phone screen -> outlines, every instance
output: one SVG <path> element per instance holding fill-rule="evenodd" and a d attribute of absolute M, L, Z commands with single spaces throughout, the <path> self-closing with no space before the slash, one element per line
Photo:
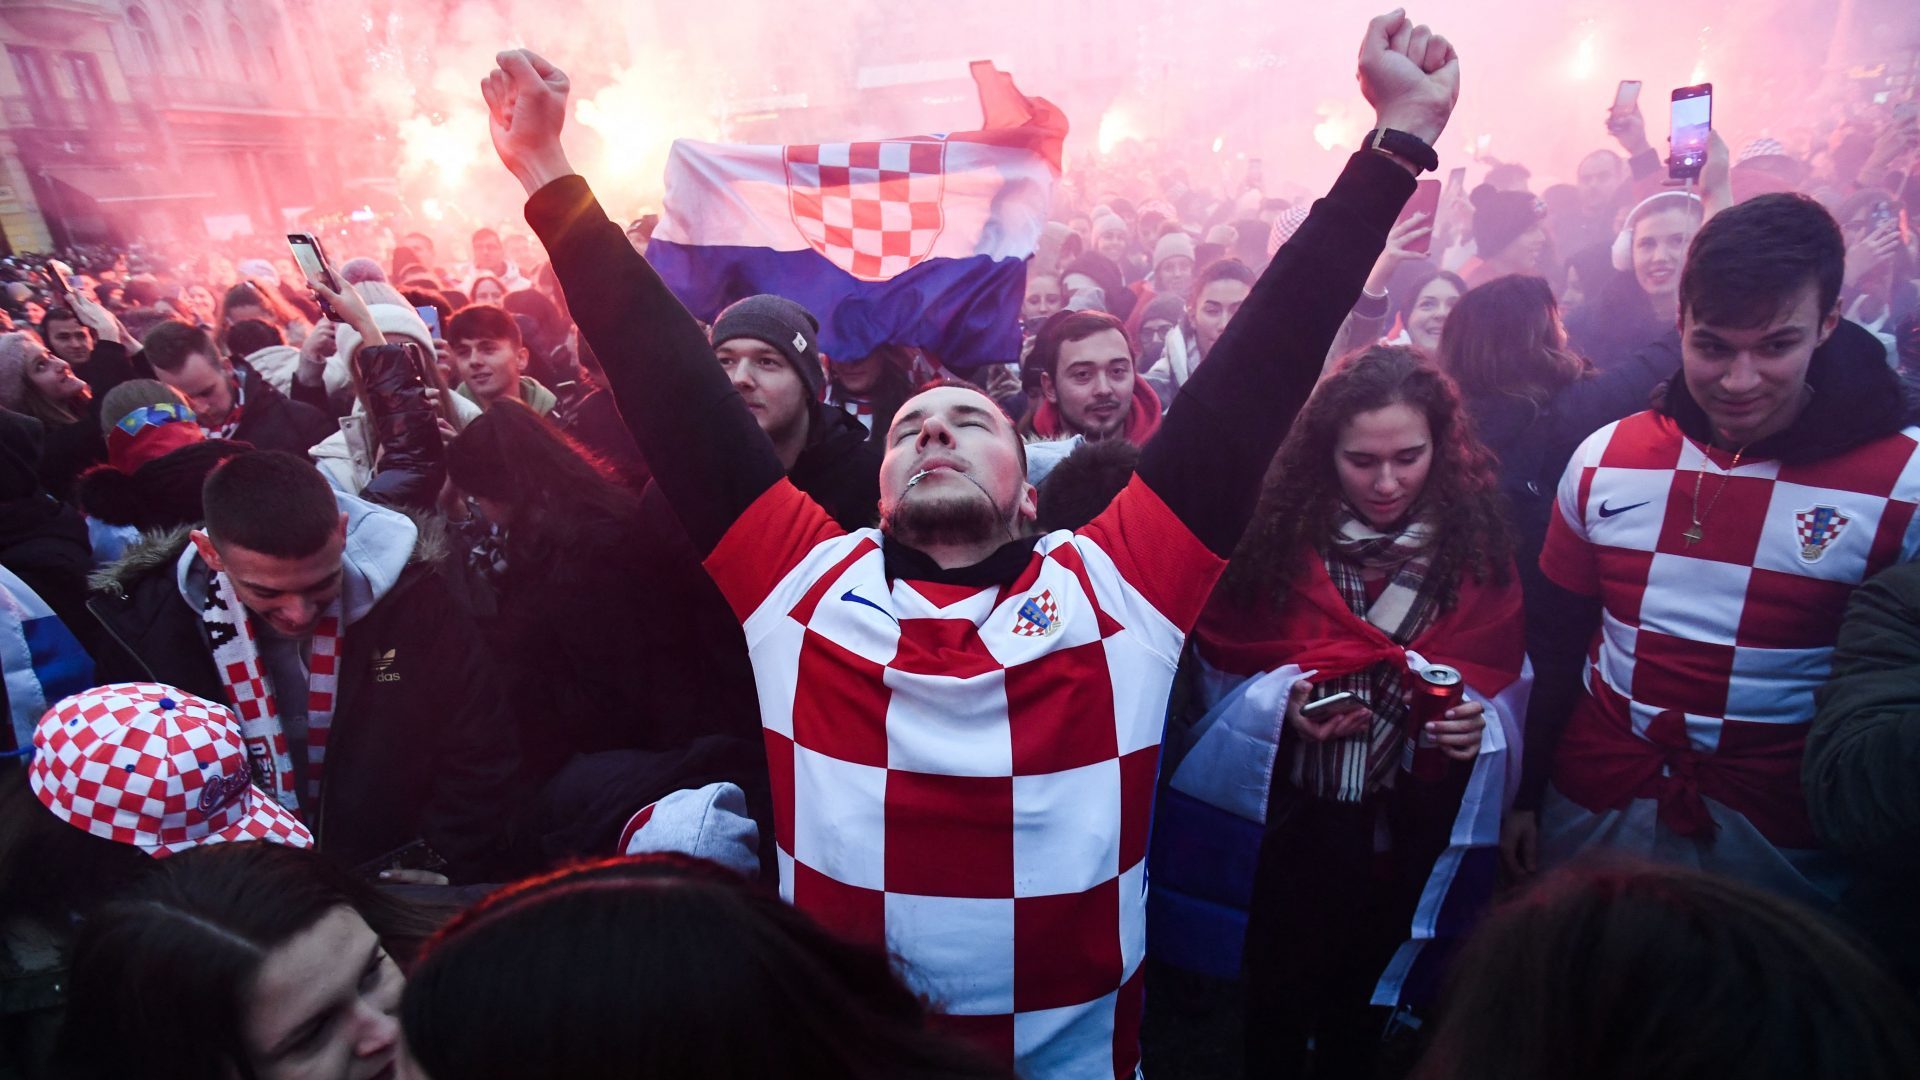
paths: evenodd
<path fill-rule="evenodd" d="M 444 335 L 442 329 L 438 309 L 430 306 L 416 306 L 415 311 L 426 324 L 430 332 L 430 336 L 435 339 L 443 339 Z"/>
<path fill-rule="evenodd" d="M 1418 182 L 1415 192 L 1403 209 L 1397 222 L 1403 222 L 1416 214 L 1425 214 L 1425 224 L 1429 230 L 1426 236 L 1408 245 L 1406 250 L 1423 255 L 1430 253 L 1433 227 L 1441 193 L 1441 183 L 1437 180 L 1427 179 Z"/>
<path fill-rule="evenodd" d="M 326 262 L 325 257 L 316 238 L 306 234 L 289 234 L 287 238 L 293 255 L 302 272 L 310 278 L 337 290 L 338 286 Z"/>
<path fill-rule="evenodd" d="M 1445 189 L 1448 194 L 1455 195 L 1464 193 L 1467 169 L 1463 167 L 1455 167 L 1450 173 L 1446 182 Z"/>
<path fill-rule="evenodd" d="M 1637 105 L 1637 101 L 1642 85 L 1640 80 L 1621 80 L 1618 86 L 1612 110 L 1615 115 L 1621 115 L 1632 111 Z"/>
<path fill-rule="evenodd" d="M 1671 112 L 1671 142 L 1670 175 L 1675 178 L 1689 178 L 1698 176 L 1704 164 L 1711 127 L 1712 84 L 1677 89 L 1673 93 Z"/>

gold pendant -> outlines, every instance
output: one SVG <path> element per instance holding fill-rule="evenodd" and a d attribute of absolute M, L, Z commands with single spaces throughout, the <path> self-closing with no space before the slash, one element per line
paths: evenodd
<path fill-rule="evenodd" d="M 1703 532 L 1700 525 L 1696 523 L 1682 534 L 1689 547 L 1694 545 L 1701 541 L 1703 537 Z"/>

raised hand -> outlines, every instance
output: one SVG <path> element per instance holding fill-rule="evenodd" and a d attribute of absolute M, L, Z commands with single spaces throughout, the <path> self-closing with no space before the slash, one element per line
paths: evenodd
<path fill-rule="evenodd" d="M 556 179 L 573 174 L 560 142 L 570 85 L 566 73 L 530 50 L 516 49 L 496 54 L 497 67 L 482 80 L 481 88 L 489 110 L 490 133 L 498 156 L 530 194 Z"/>
<path fill-rule="evenodd" d="M 1375 108 L 1378 126 L 1409 132 L 1431 145 L 1436 143 L 1457 102 L 1460 88 L 1460 70 L 1457 56 L 1448 41 L 1425 26 L 1413 24 L 1402 8 L 1371 19 L 1360 49 L 1358 75 L 1363 95 Z"/>

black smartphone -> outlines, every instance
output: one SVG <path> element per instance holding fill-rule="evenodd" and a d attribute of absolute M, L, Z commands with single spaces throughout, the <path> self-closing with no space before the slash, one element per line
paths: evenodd
<path fill-rule="evenodd" d="M 381 871 L 394 870 L 420 870 L 443 872 L 446 865 L 445 860 L 432 850 L 424 840 L 416 840 L 354 867 L 354 872 L 363 878 L 378 882 Z"/>
<path fill-rule="evenodd" d="M 1704 167 L 1711 130 L 1712 100 L 1712 83 L 1674 89 L 1671 99 L 1671 128 L 1669 174 L 1671 178 L 1685 180 L 1698 177 Z"/>
<path fill-rule="evenodd" d="M 341 286 L 330 266 L 318 239 L 310 233 L 287 234 L 287 240 L 296 263 L 305 275 L 324 284 L 337 293 Z M 340 321 L 328 302 L 322 297 L 315 298 L 323 313 L 329 320 L 336 322 Z"/>
<path fill-rule="evenodd" d="M 1636 107 L 1642 84 L 1641 80 L 1621 80 L 1618 85 L 1611 111 L 1616 118 L 1632 112 Z"/>
<path fill-rule="evenodd" d="M 1415 192 L 1403 208 L 1395 225 L 1404 222 L 1416 214 L 1424 214 L 1428 232 L 1426 236 L 1408 245 L 1407 250 L 1422 256 L 1430 253 L 1434 225 L 1439 204 L 1442 187 L 1440 180 L 1426 179 L 1417 183 Z"/>

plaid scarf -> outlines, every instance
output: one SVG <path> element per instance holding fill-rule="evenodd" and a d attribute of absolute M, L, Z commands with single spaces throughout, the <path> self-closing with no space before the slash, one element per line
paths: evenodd
<path fill-rule="evenodd" d="M 213 647 L 213 658 L 240 724 L 256 785 L 289 810 L 300 811 L 302 794 L 297 791 L 290 749 L 276 699 L 262 667 L 253 622 L 224 571 L 213 574 L 201 615 Z M 337 599 L 318 623 L 311 640 L 307 719 L 307 779 L 305 795 L 309 808 L 318 807 L 328 734 L 335 706 L 340 635 L 340 605 Z M 308 820 L 316 820 L 310 808 Z"/>
<path fill-rule="evenodd" d="M 1381 533 L 1344 505 L 1332 538 L 1322 551 L 1329 577 L 1351 611 L 1401 646 L 1410 645 L 1439 615 L 1439 592 L 1430 576 L 1433 530 L 1422 516 L 1415 516 L 1394 533 Z M 1378 663 L 1368 669 L 1333 679 L 1322 685 L 1327 692 L 1351 691 L 1373 711 L 1372 728 L 1363 735 L 1318 743 L 1295 739 L 1291 775 L 1295 786 L 1312 797 L 1355 803 L 1390 785 L 1404 749 L 1405 673 L 1396 664 Z M 1376 600 L 1368 601 L 1365 570 L 1387 572 L 1388 582 Z"/>

